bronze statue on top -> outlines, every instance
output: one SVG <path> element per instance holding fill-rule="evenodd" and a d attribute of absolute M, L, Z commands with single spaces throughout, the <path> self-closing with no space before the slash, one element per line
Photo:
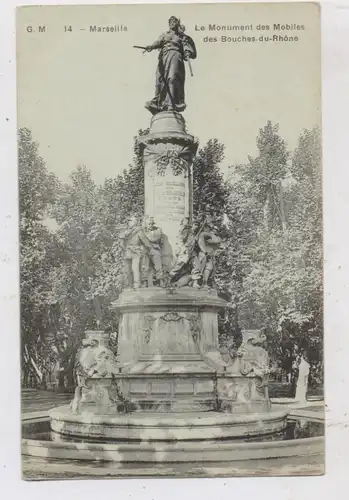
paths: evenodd
<path fill-rule="evenodd" d="M 195 59 L 197 55 L 195 44 L 191 37 L 185 34 L 185 28 L 181 24 L 179 19 L 172 15 L 169 20 L 169 30 L 161 35 L 153 44 L 145 47 L 139 47 L 149 52 L 155 49 L 160 49 L 156 76 L 155 95 L 153 99 L 146 103 L 145 107 L 153 114 L 163 111 L 173 111 L 182 112 L 186 108 L 184 87 L 185 85 L 185 68 L 184 61 L 188 61 L 189 67 L 191 72 L 190 59 Z"/>

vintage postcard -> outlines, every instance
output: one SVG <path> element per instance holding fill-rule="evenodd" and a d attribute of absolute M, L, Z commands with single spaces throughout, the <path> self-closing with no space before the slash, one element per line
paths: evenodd
<path fill-rule="evenodd" d="M 320 11 L 318 3 L 271 3 L 19 7 L 17 13 L 18 145 L 20 205 L 22 447 L 22 478 L 32 480 L 109 477 L 200 477 L 316 475 L 324 474 L 324 441 L 323 344 Z"/>

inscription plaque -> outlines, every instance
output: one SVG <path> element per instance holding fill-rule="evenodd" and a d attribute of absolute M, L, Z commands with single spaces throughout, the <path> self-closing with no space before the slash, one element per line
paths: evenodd
<path fill-rule="evenodd" d="M 146 182 L 146 214 L 154 218 L 156 222 L 162 229 L 167 236 L 173 249 L 176 247 L 176 241 L 180 228 L 180 224 L 183 218 L 190 216 L 190 192 L 189 187 L 190 177 L 184 174 L 174 175 L 170 164 L 166 169 L 165 175 L 158 175 L 156 172 L 156 166 L 152 166 L 152 175 L 148 176 Z"/>

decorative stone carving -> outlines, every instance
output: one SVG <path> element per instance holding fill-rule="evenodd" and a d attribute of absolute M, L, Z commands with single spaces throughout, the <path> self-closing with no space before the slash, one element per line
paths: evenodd
<path fill-rule="evenodd" d="M 215 269 L 215 255 L 221 243 L 221 239 L 217 234 L 211 218 L 207 217 L 194 236 L 193 229 L 187 216 L 182 221 L 175 253 L 175 262 L 170 274 L 171 281 L 179 288 L 186 285 L 190 285 L 196 288 L 202 287 L 207 288 L 212 284 Z"/>
<path fill-rule="evenodd" d="M 149 343 L 151 334 L 153 327 L 154 322 L 156 321 L 156 317 L 155 317 L 151 315 L 147 315 L 144 319 L 145 321 L 145 325 L 143 329 L 144 335 L 144 341 L 145 343 Z"/>
<path fill-rule="evenodd" d="M 113 304 L 113 308 L 121 312 L 118 339 L 118 346 L 119 360 L 121 364 L 136 364 L 137 360 L 148 361 L 152 359 L 157 370 L 165 364 L 165 355 L 177 356 L 178 360 L 191 358 L 191 369 L 194 369 L 192 359 L 200 360 L 200 366 L 212 373 L 215 369 L 205 362 L 201 353 L 206 351 L 209 346 L 217 345 L 218 331 L 217 311 L 227 303 L 218 296 L 216 290 L 195 289 L 191 287 L 183 287 L 170 291 L 166 288 L 153 287 L 136 290 L 126 290 L 121 293 L 118 300 Z M 190 314 L 200 316 L 200 334 L 195 345 L 187 318 Z M 147 324 L 144 318 L 150 314 L 158 319 L 153 323 L 149 343 L 145 343 L 144 330 Z"/>
<path fill-rule="evenodd" d="M 202 327 L 200 318 L 199 314 L 188 314 L 186 318 L 188 320 L 190 327 L 190 329 L 194 342 L 197 343 L 199 338 Z"/>
<path fill-rule="evenodd" d="M 181 316 L 175 311 L 169 311 L 164 315 L 159 318 L 163 320 L 166 322 L 177 322 L 185 318 Z"/>
<path fill-rule="evenodd" d="M 218 352 L 220 353 L 221 359 L 224 364 L 225 367 L 230 367 L 235 364 L 235 363 L 240 356 L 241 356 L 239 352 L 235 347 L 233 339 L 231 339 L 233 338 L 229 339 L 222 345 L 218 348 Z"/>
<path fill-rule="evenodd" d="M 223 345 L 218 348 L 214 347 L 210 347 L 207 351 L 203 353 L 204 357 L 210 365 L 214 367 L 217 371 L 221 372 L 222 371 L 232 373 L 240 373 L 236 365 L 239 361 L 242 355 L 239 351 L 234 348 L 232 340 Z"/>
<path fill-rule="evenodd" d="M 254 376 L 257 378 L 256 387 L 258 394 L 263 397 L 267 397 L 268 376 L 270 372 L 269 365 L 269 357 L 267 352 L 261 345 L 266 341 L 266 336 L 259 331 L 246 331 L 243 336 L 245 337 L 239 351 L 239 356 L 241 356 L 240 367 L 240 373 L 244 376 Z"/>
<path fill-rule="evenodd" d="M 189 171 L 189 167 L 192 161 L 193 151 L 191 146 L 172 143 L 167 143 L 159 142 L 161 143 L 148 144 L 143 153 L 145 160 L 154 162 L 157 167 L 157 174 L 163 176 L 165 175 L 167 167 L 170 165 L 175 176 L 182 174 L 187 178 Z"/>
<path fill-rule="evenodd" d="M 98 406 L 104 406 L 112 403 L 109 390 L 111 385 L 109 382 L 100 384 L 97 382 L 101 379 L 106 380 L 111 379 L 113 373 L 117 373 L 119 369 L 116 356 L 114 354 L 106 344 L 106 338 L 108 335 L 103 332 L 97 331 L 88 331 L 85 338 L 82 342 L 82 346 L 78 351 L 75 364 L 75 370 L 77 378 L 77 385 L 71 407 L 73 413 L 76 414 L 80 413 L 80 407 L 83 402 L 94 403 Z"/>
<path fill-rule="evenodd" d="M 183 316 L 179 315 L 176 311 L 169 311 L 164 315 L 159 318 L 166 322 L 178 322 L 182 320 L 188 321 L 191 334 L 195 343 L 196 343 L 199 337 L 202 327 L 200 317 L 198 313 L 191 314 L 187 314 Z"/>
<path fill-rule="evenodd" d="M 195 242 L 192 225 L 188 216 L 182 219 L 176 245 L 174 264 L 170 272 L 170 278 L 175 287 L 179 288 L 183 286 L 188 285 L 191 281 L 191 273 L 192 259 L 194 254 Z"/>

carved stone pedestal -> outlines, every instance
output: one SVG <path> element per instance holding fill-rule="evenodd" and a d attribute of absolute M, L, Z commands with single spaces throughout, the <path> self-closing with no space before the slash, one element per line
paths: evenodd
<path fill-rule="evenodd" d="M 215 394 L 214 370 L 204 359 L 202 353 L 210 346 L 217 344 L 218 334 L 217 310 L 221 307 L 225 307 L 226 303 L 223 299 L 219 298 L 214 290 L 203 290 L 187 287 L 171 290 L 153 287 L 135 290 L 125 290 L 113 305 L 121 313 L 118 342 L 119 362 L 122 367 L 119 378 L 123 380 L 123 392 L 126 398 L 132 400 L 132 408 L 136 411 L 144 410 L 169 411 L 204 411 L 214 409 L 216 405 Z"/>
<path fill-rule="evenodd" d="M 226 307 L 226 301 L 218 297 L 217 292 L 211 289 L 207 290 L 185 287 L 178 289 L 168 289 L 152 287 L 133 290 L 125 290 L 113 305 L 120 315 L 118 345 L 118 358 L 120 364 L 125 365 L 145 360 L 150 366 L 152 359 L 156 366 L 156 371 L 160 372 L 159 366 L 169 359 L 176 359 L 180 356 L 190 364 L 197 360 L 202 364 L 203 358 L 201 353 L 206 351 L 209 346 L 217 346 L 218 338 L 218 326 L 217 313 L 220 307 Z"/>

